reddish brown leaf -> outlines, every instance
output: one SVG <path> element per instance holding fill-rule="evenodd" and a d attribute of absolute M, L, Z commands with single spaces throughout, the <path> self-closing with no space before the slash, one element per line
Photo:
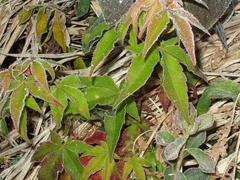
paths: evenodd
<path fill-rule="evenodd" d="M 161 104 L 163 108 L 164 112 L 167 112 L 171 102 L 168 97 L 166 93 L 165 93 L 163 88 L 162 87 L 158 93 L 158 96 Z"/>
<path fill-rule="evenodd" d="M 95 133 L 90 137 L 85 140 L 86 143 L 91 145 L 96 144 L 98 144 L 99 145 L 101 141 L 106 141 L 106 133 L 102 131 L 95 131 Z"/>

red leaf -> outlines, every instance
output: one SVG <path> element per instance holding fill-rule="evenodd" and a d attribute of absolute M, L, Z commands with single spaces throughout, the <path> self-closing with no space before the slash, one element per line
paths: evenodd
<path fill-rule="evenodd" d="M 158 90 L 158 96 L 161 104 L 163 108 L 164 112 L 167 112 L 171 102 L 168 97 L 166 93 L 164 91 L 162 87 L 159 92 Z"/>
<path fill-rule="evenodd" d="M 100 145 L 101 140 L 102 141 L 106 141 L 106 133 L 102 131 L 95 131 L 95 133 L 90 137 L 85 140 L 86 143 L 91 145 L 95 144 Z"/>

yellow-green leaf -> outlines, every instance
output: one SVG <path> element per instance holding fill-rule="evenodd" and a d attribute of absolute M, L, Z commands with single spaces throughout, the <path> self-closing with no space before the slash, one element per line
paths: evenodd
<path fill-rule="evenodd" d="M 55 78 L 55 72 L 52 66 L 45 60 L 38 60 L 39 64 L 40 62 L 43 67 L 48 73 L 51 77 L 53 81 Z"/>
<path fill-rule="evenodd" d="M 24 108 L 21 116 L 19 129 L 19 133 L 24 140 L 29 143 L 30 143 L 30 141 L 27 135 L 27 112 L 25 108 Z"/>
<path fill-rule="evenodd" d="M 32 96 L 28 96 L 26 99 L 26 103 L 25 101 L 27 107 L 32 109 L 40 113 L 42 113 L 42 111 L 39 106 L 35 100 Z"/>
<path fill-rule="evenodd" d="M 47 13 L 45 8 L 40 8 L 38 12 L 36 26 L 36 34 L 38 38 L 42 38 L 40 37 L 47 31 L 48 19 L 49 15 Z"/>
<path fill-rule="evenodd" d="M 33 9 L 23 9 L 19 12 L 18 17 L 19 15 L 19 23 L 22 24 L 26 23 L 30 18 L 32 14 Z"/>
<path fill-rule="evenodd" d="M 64 52 L 67 52 L 66 38 L 65 35 L 66 27 L 65 22 L 66 24 L 66 19 L 64 15 L 61 14 L 57 11 L 56 10 L 54 15 L 53 22 L 53 34 L 54 38 L 56 41 L 61 47 Z"/>
<path fill-rule="evenodd" d="M 13 91 L 10 98 L 10 112 L 11 116 L 14 126 L 18 131 L 19 129 L 20 121 L 23 111 L 23 109 L 25 105 L 26 96 L 27 97 L 29 93 L 27 89 L 26 88 L 24 83 L 23 83 Z"/>
<path fill-rule="evenodd" d="M 50 91 L 49 90 L 47 79 L 46 73 L 44 67 L 39 62 L 35 61 L 34 60 L 31 66 L 31 71 L 33 76 L 35 80 L 39 82 L 44 89 L 46 89 L 46 91 Z"/>

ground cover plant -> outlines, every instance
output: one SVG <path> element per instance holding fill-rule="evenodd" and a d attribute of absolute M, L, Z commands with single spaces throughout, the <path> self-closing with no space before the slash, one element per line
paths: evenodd
<path fill-rule="evenodd" d="M 217 160 L 207 151 L 212 142 L 207 144 L 209 131 L 215 126 L 215 120 L 213 115 L 209 110 L 211 103 L 219 99 L 234 103 L 233 121 L 239 104 L 240 84 L 230 79 L 219 79 L 210 83 L 206 76 L 198 67 L 193 27 L 209 35 L 208 30 L 189 12 L 184 8 L 181 0 L 138 0 L 129 4 L 124 1 L 123 7 L 129 6 L 121 17 L 110 16 L 106 9 L 102 8 L 103 16 L 96 17 L 93 10 L 95 1 L 79 0 L 66 3 L 63 9 L 49 1 L 30 4 L 19 9 L 16 14 L 16 19 L 21 27 L 31 27 L 31 39 L 26 39 L 24 47 L 20 47 L 21 50 L 31 49 L 30 54 L 17 55 L 12 53 L 1 53 L 6 56 L 2 59 L 0 77 L 1 82 L 0 125 L 2 139 L 6 139 L 13 128 L 20 136 L 22 141 L 29 145 L 33 152 L 31 156 L 31 167 L 38 166 L 37 175 L 39 179 L 167 179 L 210 179 L 214 177 L 225 177 L 225 174 L 217 176 Z M 145 96 L 153 90 L 157 92 L 165 116 L 156 118 L 154 125 L 141 114 L 141 106 Z M 100 69 L 106 67 L 111 68 L 111 60 L 118 56 L 124 51 L 129 54 L 129 67 L 124 77 L 117 82 L 108 74 L 96 74 Z M 88 23 L 82 34 L 80 47 L 73 44 L 69 34 L 68 21 L 73 16 Z M 41 117 L 46 123 L 50 121 L 53 126 L 47 128 L 50 132 L 50 138 L 37 145 L 34 141 L 33 129 L 43 129 L 44 123 L 34 127 L 34 116 Z M 90 125 L 93 132 L 82 137 L 75 131 L 77 123 Z M 197 96 L 195 87 L 198 82 L 208 85 L 201 96 Z M 232 151 L 236 149 L 235 159 L 237 157 L 239 144 L 236 139 L 231 139 L 229 146 Z M 239 134 L 239 128 L 229 125 L 228 134 Z M 233 165 L 230 169 L 233 177 L 238 177 L 237 165 Z M 6 62 L 8 56 L 22 58 Z M 203 1 L 195 0 L 199 6 L 207 6 Z M 74 15 L 66 15 L 69 7 L 73 10 Z M 161 111 L 159 107 L 153 100 L 149 98 L 154 107 Z M 169 127 L 163 124 L 171 115 Z M 4 166 L 7 157 L 0 157 Z M 195 162 L 190 166 L 184 165 L 189 161 Z M 61 52 L 60 57 L 56 56 L 54 51 Z M 146 111 L 151 115 L 151 110 L 146 106 Z M 57 61 L 54 58 L 63 60 Z"/>

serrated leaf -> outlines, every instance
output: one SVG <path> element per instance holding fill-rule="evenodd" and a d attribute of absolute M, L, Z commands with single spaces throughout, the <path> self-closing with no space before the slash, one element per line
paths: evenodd
<path fill-rule="evenodd" d="M 117 110 L 116 115 L 114 116 L 106 116 L 106 118 L 104 120 L 104 127 L 107 134 L 107 142 L 109 149 L 110 157 L 112 158 L 118 141 L 120 136 L 122 127 L 125 121 L 126 108 L 124 107 L 120 108 L 122 109 Z"/>
<path fill-rule="evenodd" d="M 155 137 L 156 143 L 160 145 L 165 146 L 171 143 L 175 140 L 175 138 L 172 134 L 167 131 L 160 131 L 158 132 L 157 132 Z"/>
<path fill-rule="evenodd" d="M 58 105 L 62 106 L 61 105 L 61 103 L 55 98 L 51 95 L 50 91 L 49 91 L 44 88 L 42 88 L 41 84 L 37 81 L 33 79 L 30 76 L 25 83 L 27 88 L 29 91 L 33 96 L 43 100 L 50 103 Z"/>
<path fill-rule="evenodd" d="M 186 142 L 186 138 L 180 136 L 178 137 L 171 143 L 166 146 L 163 153 L 164 155 L 164 159 L 165 157 L 167 161 L 173 160 L 177 159 L 179 153 L 181 149 L 185 143 Z"/>
<path fill-rule="evenodd" d="M 123 173 L 123 179 L 127 179 L 128 175 L 133 171 L 134 171 L 138 180 L 145 180 L 145 173 L 143 167 L 149 166 L 148 162 L 144 159 L 139 157 L 134 156 L 132 157 L 127 159 L 127 160 L 124 166 Z"/>
<path fill-rule="evenodd" d="M 31 66 L 31 71 L 33 76 L 35 80 L 39 82 L 42 88 L 43 87 L 45 89 L 47 90 L 45 91 L 49 91 L 48 83 L 46 73 L 44 67 L 39 62 L 35 61 L 34 60 Z"/>
<path fill-rule="evenodd" d="M 187 169 L 184 173 L 187 178 L 187 180 L 210 180 L 210 176 L 209 175 L 204 173 L 198 168 L 189 168 L 191 169 Z"/>
<path fill-rule="evenodd" d="M 162 57 L 161 64 L 163 68 L 163 86 L 165 91 L 171 100 L 175 103 L 179 110 L 183 118 L 187 121 L 189 120 L 189 115 L 188 100 L 187 87 L 186 82 L 186 78 L 183 72 L 182 68 L 176 60 L 167 54 L 163 52 L 162 53 Z"/>
<path fill-rule="evenodd" d="M 51 90 L 53 96 L 61 102 L 62 106 L 61 106 L 54 104 L 50 104 L 51 114 L 58 128 L 62 127 L 61 126 L 61 124 L 64 114 L 64 112 L 68 104 L 67 98 L 65 94 L 64 95 L 64 91 L 59 88 L 56 88 L 52 87 Z"/>
<path fill-rule="evenodd" d="M 93 70 L 95 69 L 98 64 L 106 58 L 113 49 L 114 47 L 114 45 L 118 39 L 118 36 L 116 30 L 113 28 L 106 32 L 98 43 L 96 49 L 94 51 L 92 61 L 92 66 Z"/>
<path fill-rule="evenodd" d="M 55 72 L 53 68 L 50 64 L 48 64 L 50 63 L 45 60 L 38 60 L 39 64 L 40 62 L 41 64 L 46 71 L 48 72 L 51 77 L 52 80 L 56 79 L 55 78 Z"/>
<path fill-rule="evenodd" d="M 29 93 L 27 89 L 26 88 L 24 83 L 23 83 L 13 91 L 10 98 L 10 108 L 11 118 L 13 122 L 15 129 L 19 130 L 21 116 L 22 116 L 23 109 L 25 105 L 25 100 Z"/>
<path fill-rule="evenodd" d="M 9 132 L 6 121 L 4 120 L 6 119 L 1 119 L 0 117 L 0 133 L 1 133 L 5 136 L 7 136 L 8 132 Z"/>
<path fill-rule="evenodd" d="M 89 10 L 90 6 L 90 0 L 78 0 L 77 3 L 76 13 L 77 17 L 81 17 L 87 14 Z"/>
<path fill-rule="evenodd" d="M 161 47 L 163 51 L 167 53 L 177 60 L 182 64 L 186 66 L 189 71 L 190 71 L 201 78 L 207 81 L 205 75 L 199 70 L 197 66 L 194 66 L 189 57 L 185 52 L 185 51 L 178 46 L 176 45 L 170 45 L 166 43 L 161 43 Z"/>
<path fill-rule="evenodd" d="M 57 11 L 56 10 L 54 15 L 53 22 L 53 29 L 52 27 L 53 36 L 56 41 L 61 47 L 63 51 L 63 52 L 67 52 L 67 46 L 65 34 L 66 29 L 65 22 L 66 24 L 66 19 L 64 15 L 61 14 Z"/>
<path fill-rule="evenodd" d="M 24 108 L 22 112 L 21 118 L 20 118 L 19 133 L 24 140 L 30 144 L 30 141 L 27 135 L 27 112 L 25 108 Z"/>
<path fill-rule="evenodd" d="M 78 113 L 82 116 L 87 119 L 90 119 L 90 115 L 87 101 L 83 93 L 79 90 L 73 87 L 69 86 L 63 86 L 62 89 L 72 104 L 74 105 L 76 113 Z"/>
<path fill-rule="evenodd" d="M 25 103 L 27 107 L 32 109 L 40 113 L 42 113 L 42 110 L 41 109 L 35 100 L 32 96 L 28 96 L 26 99 Z"/>
<path fill-rule="evenodd" d="M 41 37 L 47 30 L 48 20 L 49 16 L 46 11 L 46 9 L 47 8 L 43 7 L 39 9 L 38 12 L 36 22 L 36 34 L 38 38 L 42 38 Z"/>
<path fill-rule="evenodd" d="M 81 176 L 83 172 L 83 168 L 81 164 L 80 163 L 78 155 L 72 151 L 67 150 L 69 149 L 64 149 L 63 152 L 62 156 L 64 168 L 67 172 L 74 180 L 78 180 L 81 179 Z"/>
<path fill-rule="evenodd" d="M 240 86 L 239 84 L 234 82 L 235 81 L 227 80 L 216 80 L 218 81 L 213 82 L 204 92 L 200 98 L 197 106 L 197 110 L 199 115 L 206 113 L 209 109 L 209 107 L 211 103 L 211 99 L 229 99 L 236 100 L 238 95 L 240 92 Z"/>
<path fill-rule="evenodd" d="M 45 142 L 43 143 L 38 147 L 33 156 L 31 160 L 34 161 L 42 161 L 46 155 L 48 155 L 50 153 L 60 151 L 58 150 L 62 147 L 60 145 L 52 143 L 53 142 Z"/>
<path fill-rule="evenodd" d="M 187 140 L 186 147 L 187 148 L 196 148 L 202 145 L 206 140 L 206 131 L 202 131 L 204 132 L 197 133 L 196 135 L 190 136 L 191 137 Z"/>
<path fill-rule="evenodd" d="M 189 148 L 185 150 L 195 158 L 199 165 L 200 170 L 206 173 L 214 173 L 215 171 L 215 166 L 216 164 L 211 157 L 202 151 L 201 149 L 197 148 Z"/>
<path fill-rule="evenodd" d="M 41 180 L 55 180 L 57 178 L 58 174 L 62 167 L 62 156 L 61 152 L 55 152 L 57 153 L 52 153 L 48 155 L 48 156 L 44 158 L 43 162 L 40 164 L 42 165 L 38 173 L 38 179 Z"/>
<path fill-rule="evenodd" d="M 33 9 L 23 9 L 19 12 L 18 17 L 19 15 L 19 23 L 22 24 L 26 23 L 30 18 L 32 14 Z"/>
<path fill-rule="evenodd" d="M 169 23 L 169 19 L 167 13 L 165 12 L 162 13 L 158 15 L 154 15 L 156 16 L 152 18 L 151 22 L 150 22 L 147 30 L 146 39 L 144 44 L 143 57 L 146 57 L 147 54 L 150 49 L 157 40 L 158 38 L 165 29 L 166 28 L 168 23 Z"/>
<path fill-rule="evenodd" d="M 132 63 L 128 72 L 127 75 L 125 84 L 124 84 L 116 101 L 114 106 L 116 107 L 123 101 L 132 94 L 145 84 L 148 79 L 153 71 L 153 70 L 155 66 L 159 60 L 159 55 L 158 51 L 154 51 L 150 53 L 146 59 L 142 59 L 141 55 L 134 58 L 133 57 Z"/>

